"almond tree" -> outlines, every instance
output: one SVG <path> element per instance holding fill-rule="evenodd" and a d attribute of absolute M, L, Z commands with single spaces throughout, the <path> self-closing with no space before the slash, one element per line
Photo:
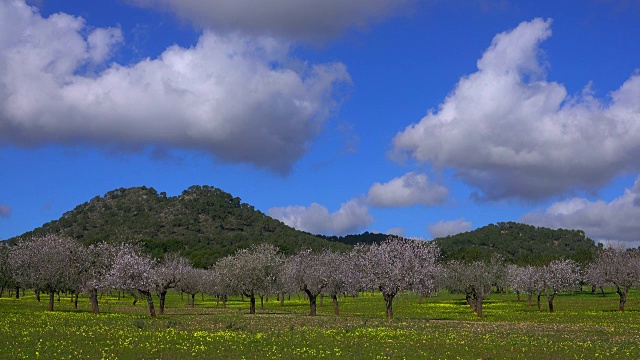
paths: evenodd
<path fill-rule="evenodd" d="M 365 246 L 358 246 L 353 250 L 357 255 L 361 275 L 370 288 L 377 288 L 382 294 L 386 304 L 386 314 L 389 318 L 393 317 L 393 310 L 392 306 L 394 298 L 399 292 L 412 290 L 419 287 L 425 278 L 433 277 L 438 273 L 440 268 L 438 263 L 439 249 L 435 244 L 426 241 L 412 240 L 396 237 L 390 237 L 382 243 Z"/>
<path fill-rule="evenodd" d="M 543 267 L 541 277 L 545 294 L 546 294 L 549 306 L 549 312 L 553 314 L 554 310 L 553 302 L 556 295 L 561 291 L 569 289 L 576 285 L 580 281 L 581 277 L 578 264 L 572 260 L 556 260 Z"/>
<path fill-rule="evenodd" d="M 0 246 L 0 297 L 1 297 L 5 289 L 13 285 L 13 278 L 9 266 L 9 248 L 1 243 Z"/>
<path fill-rule="evenodd" d="M 118 249 L 118 247 L 102 242 L 91 245 L 85 249 L 85 261 L 82 267 L 82 272 L 79 277 L 81 281 L 82 287 L 87 294 L 91 305 L 93 314 L 99 314 L 98 293 L 101 290 L 111 289 L 108 277 L 116 257 Z"/>
<path fill-rule="evenodd" d="M 155 291 L 159 298 L 159 313 L 164 315 L 165 301 L 166 295 L 169 289 L 176 287 L 184 277 L 191 266 L 188 260 L 174 253 L 168 253 L 163 256 L 161 261 L 154 267 L 153 274 L 155 285 Z"/>
<path fill-rule="evenodd" d="M 317 253 L 313 252 L 309 249 L 305 249 L 286 259 L 283 269 L 287 281 L 294 287 L 306 293 L 310 303 L 310 316 L 316 316 L 317 312 L 316 298 L 326 289 L 330 282 L 332 270 L 330 266 L 333 260 L 333 253 L 329 251 L 325 251 Z"/>
<path fill-rule="evenodd" d="M 518 294 L 521 292 L 527 294 L 528 298 L 527 305 L 530 308 L 533 294 L 540 294 L 544 289 L 544 284 L 542 280 L 542 267 L 530 266 L 521 267 L 517 266 L 513 266 L 509 267 L 509 284 Z M 538 307 L 540 307 L 539 301 L 538 297 Z"/>
<path fill-rule="evenodd" d="M 200 292 L 204 291 L 206 274 L 207 270 L 201 269 L 196 269 L 189 266 L 182 269 L 180 275 L 180 280 L 177 284 L 177 287 L 183 292 L 189 295 L 191 299 L 188 303 L 191 307 L 195 307 L 195 295 Z"/>
<path fill-rule="evenodd" d="M 144 255 L 136 248 L 132 245 L 126 244 L 122 244 L 117 246 L 113 263 L 106 278 L 108 284 L 113 288 L 139 292 L 147 301 L 149 308 L 150 316 L 156 317 L 155 309 L 152 296 L 152 293 L 155 289 L 155 284 L 153 280 L 153 270 L 155 263 L 153 259 L 148 255 Z"/>
<path fill-rule="evenodd" d="M 624 311 L 624 307 L 627 300 L 628 293 L 631 287 L 640 281 L 640 255 L 637 250 L 626 250 L 620 246 L 618 247 L 610 247 L 599 252 L 595 261 L 588 269 L 587 273 L 594 284 L 601 285 L 609 284 L 615 287 L 616 291 L 620 298 L 619 303 L 619 311 Z"/>
<path fill-rule="evenodd" d="M 467 303 L 478 316 L 482 318 L 483 312 L 482 307 L 485 298 L 491 293 L 493 276 L 490 265 L 480 261 L 469 263 L 458 261 L 450 261 L 445 267 L 445 273 L 444 280 L 446 288 L 451 292 L 456 293 L 464 293 L 466 298 Z"/>
<path fill-rule="evenodd" d="M 81 244 L 72 239 L 56 235 L 45 235 L 43 236 L 21 241 L 11 249 L 11 258 L 10 267 L 16 281 L 21 287 L 29 288 L 49 294 L 48 311 L 53 311 L 55 294 L 61 291 L 77 288 L 80 257 L 83 252 Z"/>
<path fill-rule="evenodd" d="M 324 252 L 326 265 L 329 269 L 328 275 L 327 284 L 324 290 L 332 299 L 334 307 L 334 314 L 339 316 L 339 310 L 338 295 L 345 293 L 352 293 L 360 290 L 360 281 L 361 276 L 356 272 L 356 267 L 354 266 L 353 255 L 352 253 L 347 253 L 345 254 L 329 251 Z"/>
<path fill-rule="evenodd" d="M 275 290 L 277 275 L 283 259 L 278 248 L 270 244 L 261 244 L 250 248 L 239 250 L 222 262 L 227 267 L 223 270 L 225 279 L 224 281 L 228 281 L 228 286 L 235 292 L 249 298 L 250 302 L 250 313 L 255 315 L 256 309 L 256 296 L 259 296 L 262 300 L 264 296 Z"/>

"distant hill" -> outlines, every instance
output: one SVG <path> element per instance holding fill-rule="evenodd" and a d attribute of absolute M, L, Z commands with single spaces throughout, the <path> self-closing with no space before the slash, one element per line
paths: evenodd
<path fill-rule="evenodd" d="M 499 222 L 472 231 L 432 240 L 438 244 L 445 259 L 469 260 L 469 261 L 489 259 L 494 252 L 503 255 L 508 262 L 519 264 L 543 264 L 555 259 L 563 258 L 575 260 L 583 264 L 592 260 L 595 251 L 598 247 L 593 240 L 585 236 L 584 232 L 580 230 L 551 229 L 512 222 Z"/>
<path fill-rule="evenodd" d="M 141 243 L 152 255 L 159 256 L 166 252 L 178 252 L 191 260 L 196 267 L 206 267 L 214 263 L 219 258 L 256 243 L 266 242 L 276 245 L 286 254 L 290 254 L 304 247 L 315 249 L 328 248 L 336 250 L 349 250 L 349 245 L 296 230 L 266 215 L 228 193 L 211 186 L 192 186 L 174 198 L 148 187 L 122 188 L 108 192 L 102 197 L 98 196 L 66 213 L 58 220 L 49 222 L 40 227 L 8 241 L 14 244 L 18 239 L 46 233 L 57 233 L 73 237 L 86 245 L 102 241 L 110 242 L 123 241 Z"/>

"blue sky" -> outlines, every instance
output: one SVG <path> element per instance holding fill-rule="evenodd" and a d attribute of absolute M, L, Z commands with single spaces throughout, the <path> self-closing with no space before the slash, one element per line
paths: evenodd
<path fill-rule="evenodd" d="M 640 244 L 640 49 L 640 1 L 520 1 L 300 0 L 94 0 L 32 1 L 0 0 L 0 240 L 16 236 L 56 218 L 91 198 L 120 187 L 147 186 L 174 196 L 193 184 L 219 187 L 290 225 L 308 232 L 339 235 L 372 231 L 429 239 L 508 220 L 555 228 L 579 228 L 598 241 L 624 241 L 632 247 Z"/>

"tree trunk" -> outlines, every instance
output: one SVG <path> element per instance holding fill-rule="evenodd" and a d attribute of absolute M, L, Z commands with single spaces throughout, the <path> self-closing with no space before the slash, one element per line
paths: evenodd
<path fill-rule="evenodd" d="M 422 295 L 420 292 L 418 295 L 418 304 L 420 305 L 422 302 Z"/>
<path fill-rule="evenodd" d="M 226 294 L 224 295 L 222 295 L 222 308 L 225 309 L 226 309 L 227 300 L 228 298 Z"/>
<path fill-rule="evenodd" d="M 320 296 L 319 306 L 322 308 L 323 307 L 323 303 L 324 293 L 322 293 L 318 296 Z"/>
<path fill-rule="evenodd" d="M 20 298 L 20 287 L 16 286 L 16 294 L 15 298 L 18 299 Z"/>
<path fill-rule="evenodd" d="M 551 295 L 547 294 L 547 296 L 549 307 L 549 311 L 550 313 L 554 313 L 553 301 L 555 297 L 556 293 L 555 290 Z"/>
<path fill-rule="evenodd" d="M 79 294 L 77 293 L 75 293 L 74 298 L 74 309 L 77 309 L 78 307 L 78 300 Z"/>
<path fill-rule="evenodd" d="M 531 307 L 532 297 L 533 294 L 530 292 L 528 295 L 527 307 Z"/>
<path fill-rule="evenodd" d="M 537 298 L 537 303 L 538 311 L 541 311 L 541 297 L 542 293 L 538 293 Z"/>
<path fill-rule="evenodd" d="M 264 310 L 264 295 L 260 295 L 259 297 L 260 297 L 261 306 L 261 310 Z"/>
<path fill-rule="evenodd" d="M 619 295 L 620 296 L 619 309 L 620 312 L 624 312 L 624 307 L 627 300 L 627 295 L 629 288 L 628 286 L 624 286 L 622 290 L 619 285 L 618 287 L 617 285 L 617 292 Z"/>
<path fill-rule="evenodd" d="M 477 297 L 476 298 L 476 304 L 475 308 L 476 310 L 477 316 L 481 318 L 482 317 L 482 313 L 483 297 L 479 296 Z"/>
<path fill-rule="evenodd" d="M 255 314 L 256 312 L 256 302 L 255 295 L 253 294 L 248 294 L 247 297 L 249 297 L 250 301 L 250 314 Z"/>
<path fill-rule="evenodd" d="M 520 291 L 515 292 L 517 293 L 517 301 L 520 302 L 521 300 L 521 295 Z"/>
<path fill-rule="evenodd" d="M 332 296 L 334 307 L 334 313 L 335 315 L 339 315 L 339 305 L 338 301 L 337 294 L 332 294 Z"/>
<path fill-rule="evenodd" d="M 41 301 L 40 296 L 40 291 L 38 290 L 35 291 L 36 300 L 39 302 Z"/>
<path fill-rule="evenodd" d="M 151 317 L 155 318 L 156 316 L 155 308 L 154 305 L 152 295 L 150 291 L 143 291 L 145 292 L 141 292 L 146 298 L 148 303 L 150 314 Z"/>
<path fill-rule="evenodd" d="M 165 290 L 158 293 L 159 299 L 159 314 L 162 315 L 164 314 L 165 302 L 167 291 Z"/>
<path fill-rule="evenodd" d="M 61 297 L 60 292 L 57 292 L 56 295 L 57 295 L 57 299 L 58 303 L 61 301 Z"/>
<path fill-rule="evenodd" d="M 310 305 L 310 311 L 309 316 L 316 316 L 317 312 L 316 311 L 316 302 L 317 294 L 313 294 L 307 289 L 304 290 L 307 295 L 309 299 Z"/>
<path fill-rule="evenodd" d="M 50 291 L 49 294 L 49 299 L 48 308 L 47 310 L 51 312 L 53 311 L 55 298 L 55 293 L 54 291 Z"/>
<path fill-rule="evenodd" d="M 89 290 L 88 295 L 91 304 L 92 310 L 92 314 L 99 314 L 98 299 L 97 289 L 93 289 Z"/>
<path fill-rule="evenodd" d="M 280 306 L 283 307 L 284 307 L 285 303 L 283 302 L 285 301 L 284 298 L 285 298 L 284 294 L 280 294 Z"/>
<path fill-rule="evenodd" d="M 392 305 L 395 294 L 393 293 L 384 293 L 383 296 L 384 299 L 386 304 L 386 316 L 389 318 L 393 318 L 393 312 Z"/>
<path fill-rule="evenodd" d="M 190 303 L 191 308 L 194 308 L 195 299 L 195 295 L 197 294 L 193 293 L 195 294 L 191 294 L 191 305 Z"/>

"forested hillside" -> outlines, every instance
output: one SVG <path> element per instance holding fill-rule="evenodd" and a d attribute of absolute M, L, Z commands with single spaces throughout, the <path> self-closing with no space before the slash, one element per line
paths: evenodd
<path fill-rule="evenodd" d="M 339 242 L 331 241 L 293 229 L 253 208 L 236 197 L 217 188 L 208 186 L 192 186 L 178 196 L 170 197 L 151 188 L 141 187 L 113 190 L 100 197 L 98 196 L 66 213 L 58 220 L 53 221 L 9 241 L 14 244 L 18 239 L 46 233 L 62 234 L 77 239 L 85 245 L 102 241 L 110 242 L 121 241 L 140 243 L 156 257 L 166 252 L 179 252 L 191 260 L 196 267 L 206 267 L 212 264 L 219 258 L 256 243 L 266 242 L 276 245 L 286 254 L 290 254 L 301 248 L 347 250 L 349 246 Z"/>
<path fill-rule="evenodd" d="M 504 256 L 506 261 L 518 264 L 545 264 L 552 260 L 562 258 L 575 260 L 582 264 L 591 261 L 595 251 L 598 247 L 593 240 L 585 236 L 584 232 L 580 230 L 551 229 L 512 222 L 499 222 L 472 231 L 433 240 L 439 245 L 444 259 L 473 260 L 488 260 L 494 252 Z"/>

